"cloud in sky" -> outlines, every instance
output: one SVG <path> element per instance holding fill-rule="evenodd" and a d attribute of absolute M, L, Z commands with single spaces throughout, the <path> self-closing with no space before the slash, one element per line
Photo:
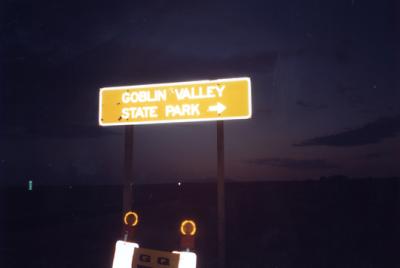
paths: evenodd
<path fill-rule="evenodd" d="M 322 169 L 326 169 L 337 168 L 337 166 L 323 159 L 306 159 L 284 158 L 271 158 L 265 157 L 267 158 L 258 158 L 247 161 L 247 163 L 254 165 L 261 166 L 270 166 L 283 168 L 299 170 Z"/>
<path fill-rule="evenodd" d="M 359 146 L 378 143 L 385 139 L 390 138 L 396 137 L 400 132 L 400 115 L 389 117 L 381 117 L 376 120 L 366 124 L 358 128 L 331 135 L 322 136 L 309 139 L 293 145 L 295 146 L 327 146 L 344 147 Z"/>

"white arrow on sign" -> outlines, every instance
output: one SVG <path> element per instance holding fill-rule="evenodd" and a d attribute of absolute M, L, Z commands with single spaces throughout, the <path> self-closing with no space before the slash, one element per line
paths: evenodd
<path fill-rule="evenodd" d="M 216 113 L 221 114 L 226 108 L 226 106 L 218 102 L 216 105 L 210 106 L 209 105 L 208 111 L 213 112 L 218 112 Z"/>

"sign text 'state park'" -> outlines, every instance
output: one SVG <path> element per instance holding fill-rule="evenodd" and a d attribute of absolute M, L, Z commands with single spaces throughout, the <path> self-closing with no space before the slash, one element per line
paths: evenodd
<path fill-rule="evenodd" d="M 99 124 L 103 126 L 124 125 L 131 125 L 184 122 L 206 121 L 240 119 L 246 119 L 251 117 L 251 84 L 249 78 L 245 77 L 243 78 L 236 78 L 213 80 L 155 84 L 101 88 L 99 96 Z"/>

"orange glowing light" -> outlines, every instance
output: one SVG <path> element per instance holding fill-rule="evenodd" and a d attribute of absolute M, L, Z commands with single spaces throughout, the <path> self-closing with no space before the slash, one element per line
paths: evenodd
<path fill-rule="evenodd" d="M 181 234 L 184 235 L 189 235 L 194 236 L 196 232 L 196 225 L 194 221 L 190 220 L 185 220 L 181 223 L 180 230 Z"/>
<path fill-rule="evenodd" d="M 139 218 L 137 213 L 132 211 L 130 211 L 126 213 L 124 217 L 124 221 L 125 225 L 129 225 L 128 220 L 129 216 L 133 216 L 133 220 L 134 219 L 131 225 L 132 226 L 136 226 L 138 224 Z"/>

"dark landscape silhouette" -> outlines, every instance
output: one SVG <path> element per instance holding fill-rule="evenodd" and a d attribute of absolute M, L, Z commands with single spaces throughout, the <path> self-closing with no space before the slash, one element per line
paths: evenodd
<path fill-rule="evenodd" d="M 292 182 L 231 182 L 226 184 L 227 239 L 227 267 L 396 267 L 398 217 L 400 180 L 396 178 L 376 178 L 352 179 L 342 176 L 332 176 L 316 180 Z M 20 187 L 1 188 L 2 203 L 1 222 L 2 231 L 0 263 L 2 267 L 111 267 L 115 242 L 122 237 L 121 201 L 122 191 L 119 186 L 37 186 L 33 191 Z M 135 234 L 135 241 L 143 247 L 170 251 L 179 249 L 178 229 L 180 221 L 186 218 L 192 218 L 197 222 L 196 249 L 199 268 L 211 268 L 217 265 L 216 183 L 183 183 L 179 184 L 161 184 L 139 185 L 134 187 L 134 207 L 140 216 L 140 222 Z"/>

